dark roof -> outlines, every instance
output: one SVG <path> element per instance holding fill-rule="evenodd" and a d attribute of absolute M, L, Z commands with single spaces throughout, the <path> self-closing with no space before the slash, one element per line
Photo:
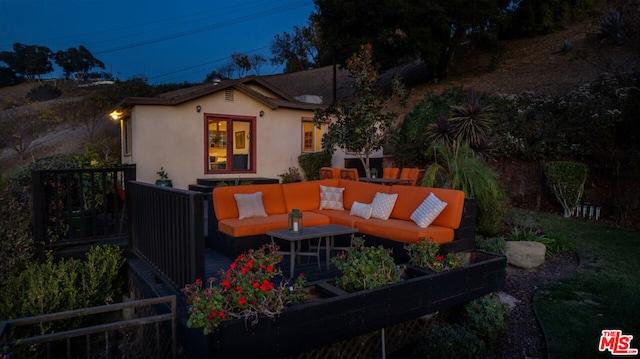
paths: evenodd
<path fill-rule="evenodd" d="M 126 97 L 117 107 L 121 109 L 128 109 L 137 105 L 157 105 L 172 106 L 231 88 L 238 90 L 244 93 L 272 109 L 283 108 L 292 108 L 296 109 L 313 110 L 324 105 L 300 102 L 290 95 L 284 92 L 269 82 L 265 81 L 261 77 L 251 76 L 238 80 L 225 80 L 218 83 L 212 83 L 193 86 L 161 94 L 156 97 Z M 251 84 L 256 84 L 274 93 L 277 97 L 268 97 L 250 87 Z"/>

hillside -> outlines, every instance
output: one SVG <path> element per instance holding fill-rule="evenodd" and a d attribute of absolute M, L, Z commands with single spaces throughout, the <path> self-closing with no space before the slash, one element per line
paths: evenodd
<path fill-rule="evenodd" d="M 447 78 L 436 83 L 425 83 L 421 63 L 407 64 L 396 70 L 404 78 L 412 91 L 406 108 L 394 108 L 401 118 L 407 113 L 429 92 L 437 92 L 455 85 L 491 93 L 516 94 L 527 92 L 539 95 L 558 94 L 590 82 L 604 72 L 627 72 L 638 67 L 638 55 L 622 48 L 594 47 L 595 19 L 588 19 L 564 31 L 545 36 L 511 41 L 506 44 L 506 50 L 496 70 L 489 73 L 490 56 L 474 48 L 466 54 L 461 54 Z M 27 160 L 20 160 L 18 155 L 10 149 L 0 150 L 0 166 L 4 171 L 23 165 L 33 158 L 61 152 L 82 152 L 87 138 L 84 129 L 67 125 L 61 125 L 33 143 Z M 297 73 L 267 76 L 266 80 L 294 96 L 309 94 L 322 96 L 326 104 L 332 100 L 332 67 L 326 67 Z M 0 101 L 22 97 L 39 83 L 28 83 L 0 89 Z M 349 95 L 351 80 L 345 71 L 337 71 L 337 94 L 340 99 Z M 565 40 L 573 42 L 573 49 L 564 55 L 560 51 Z M 114 133 L 114 123 L 105 121 L 103 130 Z M 62 97 L 77 96 L 77 93 L 66 92 Z"/>

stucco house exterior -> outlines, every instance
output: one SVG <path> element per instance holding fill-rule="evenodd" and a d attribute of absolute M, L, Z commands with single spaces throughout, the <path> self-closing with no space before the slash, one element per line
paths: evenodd
<path fill-rule="evenodd" d="M 313 103 L 300 101 L 259 77 L 252 76 L 239 80 L 229 80 L 195 86 L 163 94 L 153 98 L 131 97 L 124 99 L 110 117 L 121 121 L 122 163 L 137 164 L 137 180 L 153 183 L 158 177 L 156 173 L 162 167 L 172 181 L 174 187 L 186 189 L 200 178 L 232 178 L 249 179 L 253 177 L 276 178 L 290 167 L 299 167 L 297 159 L 301 153 L 321 151 L 321 136 L 326 130 L 326 125 L 319 129 L 312 125 L 314 109 L 324 106 L 315 96 L 297 97 L 301 99 L 311 99 Z M 344 154 L 337 150 L 333 160 L 334 166 L 344 166 Z"/>

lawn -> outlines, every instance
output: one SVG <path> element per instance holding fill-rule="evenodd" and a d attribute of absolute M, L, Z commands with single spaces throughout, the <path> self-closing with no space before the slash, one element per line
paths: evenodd
<path fill-rule="evenodd" d="M 583 358 L 600 357 L 612 357 L 612 352 L 599 352 L 600 332 L 605 329 L 622 330 L 622 335 L 634 335 L 630 348 L 640 348 L 640 232 L 621 229 L 573 218 L 568 219 L 544 213 L 535 213 L 535 217 L 545 232 L 562 234 L 574 245 L 580 260 L 580 266 L 576 273 L 563 280 L 540 288 L 534 298 L 534 306 L 545 332 L 551 358 L 579 357 Z"/>

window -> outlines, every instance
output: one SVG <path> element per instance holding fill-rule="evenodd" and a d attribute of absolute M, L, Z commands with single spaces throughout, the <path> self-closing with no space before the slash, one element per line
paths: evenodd
<path fill-rule="evenodd" d="M 313 123 L 311 118 L 302 118 L 302 152 L 320 152 L 322 149 L 321 142 L 323 134 L 327 131 L 327 124 L 321 124 L 320 128 L 316 127 Z"/>
<path fill-rule="evenodd" d="M 255 173 L 255 157 L 254 138 L 255 118 L 218 116 L 205 116 L 206 135 L 205 138 L 205 173 Z"/>
<path fill-rule="evenodd" d="M 130 156 L 132 151 L 132 140 L 131 142 L 132 137 L 131 122 L 130 118 L 126 118 L 122 120 L 122 137 L 123 141 L 122 146 L 123 146 L 122 150 L 124 155 L 126 156 Z"/>

